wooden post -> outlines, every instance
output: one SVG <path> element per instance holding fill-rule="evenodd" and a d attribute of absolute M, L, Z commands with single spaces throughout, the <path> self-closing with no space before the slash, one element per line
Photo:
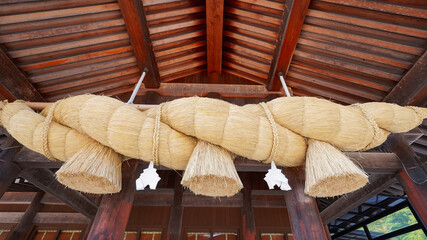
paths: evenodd
<path fill-rule="evenodd" d="M 427 226 L 427 183 L 419 185 L 413 182 L 406 172 L 406 171 L 402 169 L 397 173 L 397 178 L 403 188 L 409 199 L 416 213 L 419 217 L 424 225 Z"/>
<path fill-rule="evenodd" d="M 15 240 L 20 239 L 25 240 L 30 231 L 35 216 L 39 210 L 42 205 L 41 202 L 42 197 L 44 196 L 44 192 L 38 192 L 27 209 L 26 210 L 18 225 L 14 228 L 13 232 L 8 235 L 8 239 L 11 240 Z"/>
<path fill-rule="evenodd" d="M 321 240 L 327 240 L 328 238 L 322 223 L 315 199 L 310 197 L 304 193 L 305 171 L 301 168 L 286 168 L 284 171 L 286 176 L 289 180 L 289 183 L 292 189 L 291 191 L 285 191 L 285 197 L 286 205 L 293 233 L 293 239 L 298 240 L 312 239 Z"/>
<path fill-rule="evenodd" d="M 101 202 L 89 233 L 87 239 L 94 240 L 119 239 L 123 239 L 129 217 L 133 203 L 134 197 L 136 191 L 135 184 L 136 179 L 141 171 L 141 165 L 135 160 L 130 160 L 123 163 L 122 168 L 123 181 L 122 182 L 122 190 L 118 193 L 104 196 Z"/>
<path fill-rule="evenodd" d="M 173 204 L 171 208 L 168 226 L 167 240 L 177 240 L 181 239 L 181 233 L 183 217 L 183 209 L 182 205 L 183 189 L 180 183 L 181 179 L 177 173 L 175 179 L 174 193 L 174 197 Z"/>
<path fill-rule="evenodd" d="M 255 240 L 256 238 L 255 218 L 252 204 L 251 193 L 251 184 L 250 173 L 246 172 L 241 174 L 241 176 L 244 188 L 242 189 L 243 197 L 243 205 L 241 209 L 242 225 L 242 239 L 247 240 Z"/>

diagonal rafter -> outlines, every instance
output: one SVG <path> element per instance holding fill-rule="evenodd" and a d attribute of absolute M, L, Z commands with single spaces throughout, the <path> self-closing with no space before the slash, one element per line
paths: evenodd
<path fill-rule="evenodd" d="M 211 83 L 218 83 L 221 75 L 222 59 L 223 24 L 224 14 L 224 0 L 206 0 L 206 12 L 207 44 L 207 61 L 208 81 Z"/>
<path fill-rule="evenodd" d="M 278 73 L 282 72 L 284 77 L 285 77 L 292 59 L 293 54 L 303 25 L 306 13 L 307 13 L 310 0 L 290 0 L 287 7 L 286 7 L 282 17 L 282 23 L 279 34 L 279 38 L 276 47 L 270 69 L 267 81 L 268 85 L 268 90 L 278 91 L 282 87 L 278 75 Z M 289 13 L 290 7 L 291 9 Z"/>
<path fill-rule="evenodd" d="M 321 212 L 320 215 L 324 224 L 328 224 L 329 223 L 360 205 L 372 197 L 380 193 L 386 189 L 397 181 L 393 174 L 381 175 L 383 174 L 374 174 L 369 177 L 369 183 L 362 188 L 354 192 L 350 193 L 345 196 L 341 197 Z"/>
<path fill-rule="evenodd" d="M 138 0 L 119 0 L 120 7 L 132 44 L 137 62 L 142 74 L 143 69 L 148 70 L 144 82 L 145 87 L 150 88 L 158 88 L 160 85 L 160 78 L 158 69 L 153 50 L 146 18 L 143 6 L 142 1 Z"/>
<path fill-rule="evenodd" d="M 0 47 L 0 74 L 1 78 L 0 87 L 0 93 L 4 96 L 8 98 L 16 98 L 14 99 L 7 99 L 12 100 L 19 99 L 29 101 L 44 101 L 44 98 L 42 96 L 31 83 L 26 76 L 13 62 Z"/>
<path fill-rule="evenodd" d="M 427 51 L 425 51 L 418 60 L 412 67 L 401 79 L 398 83 L 384 99 L 385 102 L 389 102 L 394 103 L 401 105 L 415 105 L 422 106 L 427 104 Z"/>

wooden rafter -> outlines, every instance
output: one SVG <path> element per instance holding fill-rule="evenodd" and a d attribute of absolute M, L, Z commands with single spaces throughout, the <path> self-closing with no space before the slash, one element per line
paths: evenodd
<path fill-rule="evenodd" d="M 119 0 L 120 7 L 132 44 L 134 51 L 141 73 L 146 69 L 148 70 L 147 74 L 144 80 L 145 87 L 150 88 L 158 88 L 160 83 L 160 78 L 158 69 L 154 54 L 146 19 L 144 9 L 141 1 L 135 0 Z"/>
<path fill-rule="evenodd" d="M 292 58 L 304 21 L 306 13 L 307 13 L 310 0 L 293 0 L 291 9 L 289 18 L 289 8 L 286 8 L 283 14 L 282 21 L 282 25 L 280 31 L 279 40 L 276 46 L 276 48 L 268 77 L 268 89 L 275 91 L 280 90 L 281 86 L 282 88 L 278 75 L 281 71 L 285 77 L 290 65 Z"/>
<path fill-rule="evenodd" d="M 360 205 L 372 197 L 380 193 L 393 184 L 397 181 L 393 174 L 385 175 L 381 175 L 371 175 L 369 178 L 369 183 L 364 187 L 354 192 L 350 193 L 345 196 L 341 197 L 321 212 L 320 215 L 324 224 L 328 224 L 329 223 Z"/>
<path fill-rule="evenodd" d="M 81 213 L 87 217 L 92 218 L 96 215 L 97 207 L 91 200 L 81 193 L 71 189 L 67 188 L 56 180 L 56 178 L 52 171 L 48 169 L 38 169 L 25 169 L 20 172 L 20 176 L 26 179 L 33 184 L 44 191 L 54 196 L 62 201 L 72 208 Z"/>
<path fill-rule="evenodd" d="M 209 82 L 214 83 L 218 83 L 220 79 L 221 74 L 222 62 L 222 53 L 223 31 L 224 7 L 224 0 L 206 0 L 206 12 L 207 46 L 207 69 Z"/>
<path fill-rule="evenodd" d="M 384 99 L 385 103 L 386 102 L 396 103 L 400 105 L 415 105 L 422 106 L 427 104 L 427 50 L 424 53 L 406 74 L 402 78 L 399 82 Z"/>
<path fill-rule="evenodd" d="M 44 99 L 31 83 L 26 76 L 13 62 L 0 47 L 0 74 L 1 78 L 0 85 L 0 91 L 8 95 L 8 98 L 12 97 L 16 99 L 8 99 L 13 100 L 18 99 L 30 101 L 44 101 Z"/>
<path fill-rule="evenodd" d="M 9 234 L 8 239 L 24 239 L 28 234 L 30 230 L 33 223 L 35 217 L 37 213 L 40 209 L 42 205 L 40 200 L 44 197 L 44 192 L 38 192 L 35 196 L 28 208 L 26 210 L 23 216 L 20 220 L 20 221 L 14 229 L 12 233 Z"/>

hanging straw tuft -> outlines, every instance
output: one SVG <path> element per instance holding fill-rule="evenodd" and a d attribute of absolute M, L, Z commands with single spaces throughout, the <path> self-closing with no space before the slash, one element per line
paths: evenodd
<path fill-rule="evenodd" d="M 111 149 L 96 142 L 93 142 L 88 144 L 69 159 L 56 173 L 58 181 L 70 188 L 84 192 L 100 194 L 113 193 L 119 192 L 121 189 L 121 183 L 122 179 L 121 174 L 121 157 Z"/>
<path fill-rule="evenodd" d="M 310 139 L 306 157 L 306 172 L 305 193 L 313 197 L 332 197 L 352 192 L 364 186 L 368 181 L 368 177 L 366 173 L 357 166 L 344 154 L 328 143 L 316 140 L 311 140 Z"/>
<path fill-rule="evenodd" d="M 187 187 L 196 194 L 199 194 L 216 197 L 223 196 L 231 196 L 237 193 L 243 186 L 235 168 L 233 161 L 229 152 L 221 147 L 202 140 L 199 140 L 188 162 L 181 184 L 186 187 Z"/>

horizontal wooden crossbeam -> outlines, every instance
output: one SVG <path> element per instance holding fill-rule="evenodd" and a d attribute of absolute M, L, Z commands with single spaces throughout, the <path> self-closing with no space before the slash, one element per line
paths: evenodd
<path fill-rule="evenodd" d="M 396 155 L 392 153 L 372 152 L 346 152 L 345 154 L 358 165 L 360 165 L 367 173 L 382 174 L 391 174 L 395 173 L 401 168 L 401 164 Z M 54 162 L 49 160 L 44 156 L 38 153 L 32 151 L 24 147 L 17 155 L 13 161 L 23 168 L 60 168 L 64 162 Z M 261 163 L 257 161 L 247 159 L 242 157 L 235 158 L 235 165 L 238 172 L 267 172 L 271 165 Z M 157 167 L 157 169 L 162 170 L 172 170 L 162 166 Z M 149 166 L 146 162 L 144 167 Z"/>

